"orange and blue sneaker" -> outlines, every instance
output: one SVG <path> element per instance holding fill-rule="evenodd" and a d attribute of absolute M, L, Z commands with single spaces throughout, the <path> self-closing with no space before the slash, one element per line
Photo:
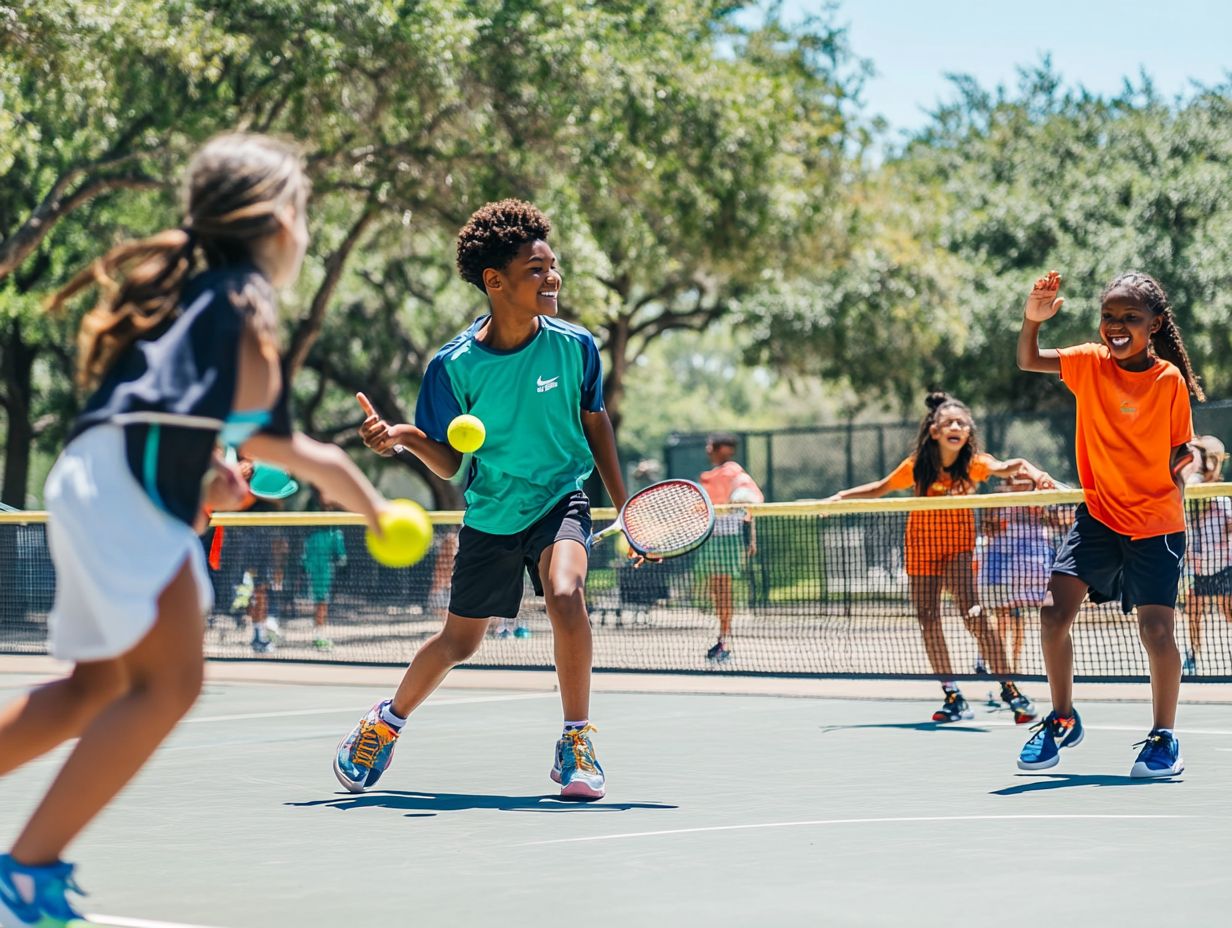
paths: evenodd
<path fill-rule="evenodd" d="M 1129 775 L 1134 778 L 1151 778 L 1170 777 L 1180 774 L 1184 769 L 1184 763 L 1179 750 L 1179 742 L 1171 731 L 1160 729 L 1153 729 L 1148 735 L 1145 740 L 1134 745 L 1143 747 Z"/>
<path fill-rule="evenodd" d="M 1004 681 L 1001 686 L 1001 698 L 1013 712 L 1013 716 L 1015 724 L 1024 724 L 1035 721 L 1037 715 L 1036 708 L 1033 702 L 1019 690 L 1015 683 L 1011 681 Z"/>
<path fill-rule="evenodd" d="M 960 692 L 956 690 L 946 690 L 944 702 L 941 707 L 931 715 L 932 721 L 942 723 L 951 723 L 974 719 L 974 712 Z"/>
<path fill-rule="evenodd" d="M 1034 733 L 1021 750 L 1017 765 L 1020 770 L 1037 770 L 1051 768 L 1059 762 L 1059 751 L 1063 748 L 1071 748 L 1080 744 L 1084 736 L 1083 726 L 1076 709 L 1069 718 L 1062 717 L 1054 710 L 1044 719 L 1032 727 Z"/>
<path fill-rule="evenodd" d="M 375 704 L 339 745 L 334 762 L 335 775 L 344 788 L 355 793 L 374 786 L 390 764 L 399 731 L 383 720 L 381 715 L 382 709 L 391 701 L 385 700 Z"/>
<path fill-rule="evenodd" d="M 73 866 L 61 861 L 46 866 L 30 867 L 18 864 L 9 854 L 0 855 L 0 923 L 8 928 L 68 928 L 90 925 L 68 902 L 66 894 L 70 892 L 84 895 L 72 878 Z"/>
<path fill-rule="evenodd" d="M 550 775 L 552 780 L 561 785 L 560 798 L 581 801 L 592 801 L 605 797 L 605 774 L 596 758 L 589 734 L 598 730 L 588 724 L 581 728 L 568 729 L 562 734 L 556 745 L 554 764 Z"/>

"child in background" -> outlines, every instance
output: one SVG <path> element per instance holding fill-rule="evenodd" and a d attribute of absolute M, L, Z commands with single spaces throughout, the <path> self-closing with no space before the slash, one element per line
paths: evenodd
<path fill-rule="evenodd" d="M 993 629 L 977 596 L 974 559 L 975 521 L 973 510 L 912 511 L 908 517 L 905 540 L 906 567 L 912 603 L 915 607 L 930 665 L 940 681 L 946 699 L 932 717 L 935 722 L 950 723 L 975 717 L 953 678 L 953 667 L 941 623 L 941 598 L 947 590 L 955 600 L 968 631 L 976 640 L 994 675 L 1001 681 L 1001 697 L 1013 710 L 1016 723 L 1027 723 L 1035 718 L 1034 704 L 1015 686 L 1000 638 Z M 913 451 L 891 474 L 880 480 L 838 492 L 830 500 L 878 498 L 896 490 L 913 488 L 917 497 L 973 494 L 977 484 L 993 476 L 1026 480 L 1043 489 L 1056 486 L 1046 473 L 1020 457 L 1003 462 L 980 450 L 975 424 L 968 406 L 946 393 L 934 391 L 925 398 L 929 411 L 922 420 Z"/>
<path fill-rule="evenodd" d="M 1053 534 L 1046 509 L 1032 505 L 984 510 L 980 523 L 986 530 L 987 543 L 979 565 L 980 581 L 986 605 L 993 611 L 998 635 L 1007 649 L 1010 674 L 1018 674 L 1024 644 L 1025 608 L 1039 608 L 1044 600 L 1054 554 Z M 998 488 L 1000 492 L 1030 491 L 1036 488 L 1032 481 L 1005 482 Z"/>
<path fill-rule="evenodd" d="M 314 606 L 314 646 L 317 650 L 326 651 L 332 649 L 333 643 L 328 634 L 328 616 L 336 570 L 346 566 L 347 554 L 343 532 L 339 526 L 321 526 L 310 532 L 305 540 L 302 555 L 302 561 L 308 580 L 310 597 Z M 331 503 L 323 503 L 325 510 L 335 510 L 337 506 Z"/>
<path fill-rule="evenodd" d="M 752 517 L 742 510 L 735 510 L 717 516 L 711 540 L 696 554 L 699 577 L 703 580 L 716 611 L 719 625 L 717 642 L 706 652 L 706 659 L 723 664 L 731 658 L 730 642 L 734 607 L 733 582 L 742 576 L 750 559 L 756 555 L 756 529 Z M 736 436 L 729 433 L 714 433 L 707 440 L 706 452 L 712 467 L 700 475 L 699 481 L 715 505 L 764 502 L 764 496 L 755 481 L 734 458 L 738 443 Z"/>
<path fill-rule="evenodd" d="M 1188 562 L 1194 574 L 1189 599 L 1184 608 L 1188 621 L 1189 646 L 1182 668 L 1183 674 L 1196 674 L 1202 646 L 1202 623 L 1205 615 L 1213 611 L 1232 625 L 1232 548 L 1228 542 L 1232 531 L 1232 500 L 1224 496 L 1194 500 L 1190 509 L 1192 516 L 1188 536 Z M 1195 452 L 1195 460 L 1185 471 L 1186 484 L 1218 483 L 1222 478 L 1222 467 L 1228 456 L 1222 441 L 1212 434 L 1195 437 L 1191 444 Z"/>

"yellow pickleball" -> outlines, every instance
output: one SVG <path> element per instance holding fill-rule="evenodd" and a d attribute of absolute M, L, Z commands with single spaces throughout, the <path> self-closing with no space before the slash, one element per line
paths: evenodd
<path fill-rule="evenodd" d="M 398 499 L 392 501 L 380 519 L 383 535 L 379 538 L 369 529 L 365 535 L 367 548 L 374 560 L 386 567 L 399 568 L 407 567 L 421 560 L 430 548 L 433 531 L 431 520 L 422 506 L 408 499 Z"/>
<path fill-rule="evenodd" d="M 463 414 L 454 418 L 449 425 L 447 431 L 447 437 L 450 445 L 455 449 L 463 453 L 472 453 L 478 450 L 483 444 L 486 437 L 486 430 L 481 420 L 471 414 Z"/>

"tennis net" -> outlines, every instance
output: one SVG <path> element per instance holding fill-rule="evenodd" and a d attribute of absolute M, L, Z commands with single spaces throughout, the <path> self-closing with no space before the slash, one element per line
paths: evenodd
<path fill-rule="evenodd" d="M 1041 678 L 1044 670 L 1038 642 L 1038 613 L 1053 553 L 1074 517 L 1078 490 L 939 498 L 720 506 L 716 533 L 700 550 L 681 558 L 634 568 L 610 542 L 594 547 L 586 592 L 595 635 L 594 666 L 600 670 L 919 678 L 936 678 L 947 657 L 953 677 Z M 440 627 L 447 605 L 460 513 L 436 513 L 433 546 L 422 562 L 403 571 L 379 567 L 367 554 L 359 518 L 345 513 L 253 514 L 218 516 L 224 535 L 213 578 L 216 603 L 206 634 L 206 652 L 212 658 L 402 664 Z M 1232 522 L 1232 483 L 1193 487 L 1187 496 L 1188 551 L 1175 632 L 1190 680 L 1232 682 L 1232 579 L 1228 537 Z M 0 652 L 42 654 L 55 583 L 41 513 L 0 513 Z M 1074 627 L 1076 676 L 1088 680 L 1144 680 L 1149 672 L 1133 615 L 1124 615 L 1116 602 L 1083 606 Z M 552 662 L 550 627 L 543 606 L 528 584 L 518 619 L 495 619 L 471 666 L 546 669 Z M 944 649 L 929 659 L 917 606 L 938 603 Z M 730 659 L 719 662 L 706 657 L 719 632 L 715 600 L 731 602 Z M 251 647 L 251 619 L 264 611 L 275 620 L 274 649 L 257 655 Z M 966 626 L 963 595 L 974 596 L 991 629 L 980 642 Z M 941 571 L 959 595 L 937 594 L 926 572 Z M 321 601 L 327 602 L 324 628 L 316 625 Z M 597 524 L 615 515 L 599 510 Z"/>

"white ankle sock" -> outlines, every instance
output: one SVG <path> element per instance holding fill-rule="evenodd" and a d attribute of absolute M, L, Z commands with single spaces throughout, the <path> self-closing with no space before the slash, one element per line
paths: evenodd
<path fill-rule="evenodd" d="M 383 702 L 380 712 L 381 719 L 394 729 L 400 731 L 408 719 L 397 716 L 392 709 L 392 702 Z"/>

